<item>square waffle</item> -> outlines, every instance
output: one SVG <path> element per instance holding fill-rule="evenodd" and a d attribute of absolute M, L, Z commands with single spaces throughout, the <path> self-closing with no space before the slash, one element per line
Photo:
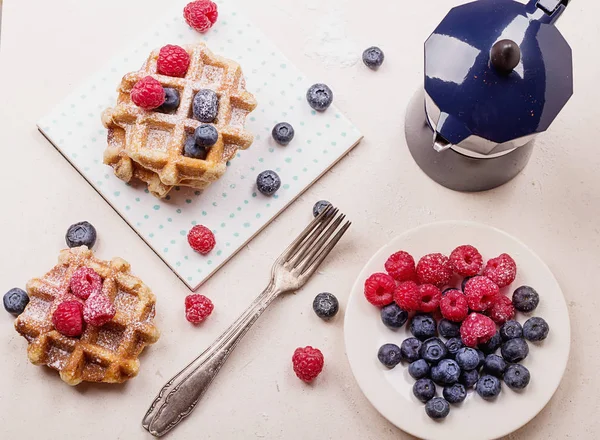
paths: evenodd
<path fill-rule="evenodd" d="M 27 291 L 31 301 L 15 322 L 15 329 L 28 340 L 28 357 L 33 364 L 44 365 L 59 371 L 61 379 L 71 385 L 76 385 L 83 381 L 115 383 L 120 383 L 137 375 L 139 368 L 138 356 L 146 346 L 158 341 L 159 333 L 153 322 L 155 311 L 155 296 L 141 280 L 131 274 L 129 264 L 118 257 L 109 262 L 96 259 L 86 246 L 61 251 L 57 265 L 41 278 L 34 278 L 27 283 Z M 88 325 L 80 337 L 67 337 L 55 330 L 52 321 L 53 311 L 64 301 L 82 301 L 70 292 L 69 286 L 72 274 L 80 267 L 93 268 L 103 279 L 103 293 L 109 296 L 117 312 L 109 322 L 99 327 Z"/>
<path fill-rule="evenodd" d="M 103 123 L 108 129 L 108 145 L 104 155 L 104 162 L 114 167 L 116 176 L 127 182 L 135 177 L 149 184 L 149 190 L 158 197 L 164 197 L 174 185 L 190 186 L 202 190 L 223 175 L 226 168 L 226 162 L 235 156 L 238 149 L 246 149 L 252 144 L 253 135 L 244 129 L 245 118 L 256 106 L 255 98 L 245 89 L 245 81 L 240 66 L 232 61 L 215 55 L 202 43 L 192 46 L 183 46 L 190 56 L 190 65 L 184 78 L 179 78 L 157 74 L 157 65 L 160 49 L 153 51 L 140 70 L 125 75 L 118 90 L 119 94 L 116 107 L 107 109 L 102 116 Z M 183 153 L 186 138 L 192 135 L 201 122 L 193 118 L 192 102 L 197 92 L 202 89 L 211 89 L 218 95 L 218 114 L 213 124 L 219 133 L 218 142 L 211 147 L 205 160 L 186 157 Z M 130 93 L 135 84 L 147 75 L 159 80 L 162 86 L 177 89 L 180 95 L 180 105 L 174 112 L 167 113 L 139 108 L 131 100 Z"/>

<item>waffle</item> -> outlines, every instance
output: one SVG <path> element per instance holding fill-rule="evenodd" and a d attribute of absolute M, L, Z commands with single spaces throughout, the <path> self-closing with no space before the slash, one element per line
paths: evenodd
<path fill-rule="evenodd" d="M 61 379 L 71 385 L 76 385 L 83 381 L 96 382 L 119 383 L 137 375 L 139 368 L 138 356 L 146 345 L 156 342 L 160 335 L 153 322 L 155 311 L 155 296 L 141 280 L 131 275 L 129 263 L 119 258 L 115 258 L 109 262 L 96 259 L 91 251 L 83 246 L 61 251 L 57 265 L 44 276 L 30 280 L 27 285 L 30 301 L 25 310 L 15 321 L 15 329 L 28 340 L 28 357 L 33 364 L 44 365 L 59 371 Z M 54 311 L 61 302 L 71 300 L 81 301 L 70 292 L 69 285 L 72 273 L 82 266 L 93 268 L 103 279 L 103 293 L 107 294 L 116 308 L 116 314 L 112 320 L 100 327 L 87 326 L 80 337 L 67 337 L 54 330 L 51 317 Z"/>
<path fill-rule="evenodd" d="M 252 144 L 253 136 L 244 129 L 245 117 L 257 106 L 253 96 L 245 90 L 245 82 L 240 66 L 232 61 L 215 55 L 202 43 L 192 46 L 183 46 L 190 55 L 190 66 L 184 79 L 157 74 L 157 61 L 160 49 L 154 50 L 140 70 L 124 76 L 118 90 L 119 94 L 116 107 L 107 109 L 102 116 L 103 123 L 108 130 L 108 145 L 104 155 L 104 162 L 114 167 L 116 176 L 127 182 L 134 178 L 146 182 L 154 195 L 163 198 L 174 185 L 189 186 L 199 189 L 203 189 L 222 176 L 226 169 L 226 162 L 234 157 L 238 149 L 246 149 Z M 213 89 L 219 98 L 218 113 L 214 123 L 219 135 L 217 143 L 211 147 L 205 160 L 190 158 L 183 155 L 183 149 L 186 137 L 192 135 L 201 122 L 192 117 L 192 102 L 199 89 Z M 164 86 L 177 89 L 180 95 L 180 104 L 178 109 L 171 113 L 142 110 L 131 101 L 130 92 L 136 82 L 147 76 L 152 76 Z"/>

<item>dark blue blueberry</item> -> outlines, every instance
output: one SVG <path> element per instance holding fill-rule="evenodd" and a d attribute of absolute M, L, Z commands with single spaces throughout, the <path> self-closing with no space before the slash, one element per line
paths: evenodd
<path fill-rule="evenodd" d="M 431 418 L 436 420 L 443 419 L 449 415 L 450 409 L 449 403 L 444 399 L 440 397 L 435 397 L 427 402 L 425 406 L 425 410 L 427 415 Z"/>
<path fill-rule="evenodd" d="M 394 344 L 388 343 L 381 346 L 378 352 L 378 358 L 380 362 L 384 365 L 389 368 L 394 368 L 401 360 L 401 352 L 399 347 Z"/>
<path fill-rule="evenodd" d="M 474 349 L 469 347 L 466 347 L 459 349 L 455 356 L 455 360 L 461 369 L 467 371 L 477 369 L 480 360 L 478 352 Z"/>
<path fill-rule="evenodd" d="M 491 354 L 486 357 L 483 367 L 483 372 L 497 377 L 502 378 L 507 367 L 507 363 L 502 357 L 495 354 Z"/>
<path fill-rule="evenodd" d="M 526 286 L 522 286 L 513 291 L 512 301 L 514 306 L 516 310 L 523 312 L 528 313 L 532 311 L 538 306 L 539 302 L 539 294 L 532 287 Z"/>
<path fill-rule="evenodd" d="M 452 291 L 456 291 L 460 293 L 462 293 L 459 289 L 453 288 L 447 288 L 442 291 L 442 296 L 445 296 L 448 292 Z"/>
<path fill-rule="evenodd" d="M 279 144 L 284 146 L 290 143 L 294 137 L 295 132 L 291 124 L 286 122 L 282 122 L 275 125 L 272 131 L 272 136 L 275 141 Z"/>
<path fill-rule="evenodd" d="M 499 332 L 501 337 L 503 341 L 505 341 L 516 338 L 522 338 L 523 334 L 522 326 L 518 321 L 514 320 L 509 320 L 502 325 Z"/>
<path fill-rule="evenodd" d="M 339 309 L 339 303 L 336 297 L 330 293 L 324 292 L 318 294 L 315 298 L 313 302 L 313 309 L 317 315 L 321 318 L 326 320 L 331 318 L 337 314 Z"/>
<path fill-rule="evenodd" d="M 6 292 L 3 298 L 3 302 L 5 310 L 15 316 L 17 316 L 22 313 L 29 302 L 29 298 L 26 292 L 19 288 L 13 288 Z"/>
<path fill-rule="evenodd" d="M 467 276 L 469 277 L 465 277 L 461 283 L 461 288 L 463 292 L 464 292 L 466 284 L 473 276 Z"/>
<path fill-rule="evenodd" d="M 501 352 L 502 356 L 507 362 L 512 363 L 516 363 L 521 361 L 526 358 L 529 352 L 528 344 L 524 339 L 520 338 L 511 339 L 503 343 L 501 347 Z"/>
<path fill-rule="evenodd" d="M 454 360 L 448 359 L 443 359 L 436 365 L 432 366 L 431 371 L 431 377 L 433 381 L 439 384 L 444 385 L 450 385 L 455 383 L 458 381 L 461 371 L 460 367 Z"/>
<path fill-rule="evenodd" d="M 259 191 L 264 195 L 270 196 L 274 194 L 280 188 L 281 184 L 281 180 L 277 173 L 271 170 L 267 170 L 260 173 L 257 177 L 256 183 Z"/>
<path fill-rule="evenodd" d="M 200 159 L 202 160 L 206 159 L 207 155 L 207 148 L 203 147 L 196 144 L 195 136 L 189 134 L 185 141 L 184 148 L 184 156 L 196 159 Z"/>
<path fill-rule="evenodd" d="M 454 359 L 457 352 L 464 347 L 464 343 L 463 343 L 461 338 L 459 337 L 455 337 L 447 340 L 445 344 L 448 350 L 448 357 Z"/>
<path fill-rule="evenodd" d="M 483 398 L 487 400 L 493 399 L 499 395 L 501 391 L 501 382 L 497 377 L 489 375 L 482 375 L 478 381 L 475 388 L 478 394 Z"/>
<path fill-rule="evenodd" d="M 333 100 L 333 92 L 327 85 L 320 83 L 312 85 L 307 92 L 307 100 L 309 104 L 314 110 L 321 111 L 325 111 L 331 104 Z"/>
<path fill-rule="evenodd" d="M 455 323 L 444 318 L 439 321 L 438 326 L 438 331 L 441 336 L 447 339 L 458 337 L 460 337 L 460 323 Z"/>
<path fill-rule="evenodd" d="M 500 346 L 502 342 L 502 340 L 499 332 L 496 332 L 492 338 L 487 342 L 485 343 L 479 344 L 478 348 L 486 354 L 494 353 Z"/>
<path fill-rule="evenodd" d="M 316 202 L 314 206 L 313 207 L 313 215 L 315 218 L 324 210 L 329 206 L 332 204 L 328 201 L 324 200 L 319 200 L 321 201 Z"/>
<path fill-rule="evenodd" d="M 411 363 L 421 358 L 419 353 L 422 343 L 416 338 L 412 337 L 404 340 L 401 345 L 401 354 L 403 359 L 408 362 Z"/>
<path fill-rule="evenodd" d="M 421 340 L 425 340 L 432 337 L 436 336 L 436 321 L 431 315 L 427 314 L 415 315 L 411 322 L 410 329 L 411 333 L 417 338 Z"/>
<path fill-rule="evenodd" d="M 523 334 L 525 338 L 530 341 L 536 342 L 544 340 L 547 336 L 549 332 L 549 327 L 547 323 L 543 318 L 537 317 L 532 317 L 525 322 L 523 326 Z"/>
<path fill-rule="evenodd" d="M 368 48 L 363 52 L 362 59 L 365 65 L 371 69 L 375 70 L 383 64 L 384 58 L 384 54 L 382 50 L 378 47 L 373 46 Z"/>
<path fill-rule="evenodd" d="M 69 248 L 78 247 L 83 245 L 91 249 L 95 244 L 97 236 L 96 230 L 93 225 L 86 221 L 72 224 L 68 229 L 65 238 L 66 243 Z"/>
<path fill-rule="evenodd" d="M 507 368 L 504 374 L 504 381 L 509 388 L 517 390 L 520 390 L 524 388 L 529 384 L 530 380 L 530 373 L 528 369 L 522 365 L 518 364 L 510 364 Z"/>
<path fill-rule="evenodd" d="M 477 367 L 477 369 L 479 369 L 483 366 L 485 359 L 485 355 L 480 349 L 476 350 L 478 354 L 479 358 L 479 363 Z"/>
<path fill-rule="evenodd" d="M 463 384 L 466 388 L 470 388 L 474 386 L 477 382 L 479 378 L 479 374 L 477 370 L 473 370 L 469 371 L 462 371 L 459 377 L 459 383 Z"/>
<path fill-rule="evenodd" d="M 413 393 L 415 397 L 419 400 L 424 403 L 428 401 L 434 397 L 436 392 L 436 387 L 432 380 L 425 378 L 417 380 L 413 386 Z"/>
<path fill-rule="evenodd" d="M 213 90 L 207 89 L 203 89 L 196 94 L 193 101 L 193 117 L 201 122 L 207 123 L 211 123 L 215 120 L 218 113 L 218 99 L 217 95 Z"/>
<path fill-rule="evenodd" d="M 459 383 L 454 384 L 449 386 L 444 387 L 443 392 L 443 396 L 449 403 L 453 404 L 457 404 L 465 400 L 466 396 L 466 390 L 465 386 Z"/>
<path fill-rule="evenodd" d="M 423 359 L 419 359 L 409 364 L 408 371 L 411 377 L 415 379 L 419 379 L 424 378 L 428 376 L 430 371 L 430 367 L 428 363 Z"/>
<path fill-rule="evenodd" d="M 383 323 L 387 326 L 391 328 L 400 328 L 405 324 L 408 319 L 408 313 L 402 309 L 394 302 L 389 305 L 382 308 L 381 311 L 381 318 Z"/>
<path fill-rule="evenodd" d="M 165 94 L 165 102 L 156 110 L 167 113 L 175 111 L 179 107 L 180 103 L 180 95 L 178 90 L 173 88 L 164 88 Z"/>
<path fill-rule="evenodd" d="M 431 364 L 435 364 L 446 357 L 448 353 L 448 351 L 445 345 L 442 340 L 436 337 L 426 339 L 423 343 L 420 350 L 420 357 L 425 360 Z"/>
<path fill-rule="evenodd" d="M 218 140 L 218 132 L 214 126 L 206 124 L 203 124 L 196 128 L 194 136 L 195 138 L 195 142 L 198 146 L 207 148 L 213 146 Z"/>

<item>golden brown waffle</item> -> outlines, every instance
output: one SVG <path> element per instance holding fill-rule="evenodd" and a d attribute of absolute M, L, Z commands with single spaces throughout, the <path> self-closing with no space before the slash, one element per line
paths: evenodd
<path fill-rule="evenodd" d="M 32 364 L 43 365 L 58 370 L 63 381 L 71 385 L 76 385 L 83 381 L 96 382 L 119 383 L 137 375 L 139 368 L 138 357 L 146 345 L 156 342 L 160 335 L 153 322 L 155 311 L 155 296 L 141 280 L 131 274 L 129 264 L 118 257 L 109 262 L 96 259 L 91 251 L 83 246 L 61 251 L 57 265 L 43 277 L 30 280 L 27 285 L 30 301 L 25 310 L 15 321 L 15 329 L 29 341 L 28 356 Z M 52 315 L 57 306 L 64 301 L 80 300 L 70 292 L 69 284 L 72 275 L 79 267 L 91 267 L 103 278 L 103 291 L 112 301 L 116 309 L 115 317 L 103 326 L 97 327 L 88 325 L 80 337 L 67 337 L 55 330 L 52 323 Z"/>
<path fill-rule="evenodd" d="M 153 52 L 139 71 L 125 75 L 118 90 L 119 94 L 116 108 L 108 108 L 101 117 L 108 130 L 108 146 L 104 154 L 104 162 L 114 167 L 118 177 L 126 181 L 135 178 L 145 181 L 152 193 L 162 198 L 174 185 L 190 186 L 202 190 L 223 175 L 226 168 L 226 162 L 235 156 L 238 149 L 246 149 L 252 144 L 253 136 L 244 129 L 245 117 L 257 106 L 253 96 L 245 90 L 245 82 L 240 66 L 232 61 L 215 55 L 201 43 L 193 46 L 183 46 L 190 55 L 190 66 L 184 79 L 157 74 L 158 49 Z M 218 142 L 211 147 L 205 160 L 190 158 L 183 155 L 184 144 L 187 137 L 202 123 L 192 117 L 192 102 L 197 92 L 202 89 L 210 89 L 216 92 L 219 101 L 218 112 L 214 124 L 219 134 Z M 180 104 L 177 110 L 171 113 L 144 110 L 138 107 L 131 101 L 130 94 L 132 87 L 145 76 L 152 76 L 164 86 L 177 89 L 180 95 Z"/>

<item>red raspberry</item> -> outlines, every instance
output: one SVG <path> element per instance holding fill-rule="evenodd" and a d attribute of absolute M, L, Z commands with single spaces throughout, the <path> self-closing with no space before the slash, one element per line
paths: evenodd
<path fill-rule="evenodd" d="M 58 332 L 66 336 L 73 337 L 80 336 L 83 332 L 83 320 L 82 313 L 83 307 L 81 303 L 77 301 L 66 301 L 59 304 L 52 316 L 52 321 L 55 328 Z"/>
<path fill-rule="evenodd" d="M 116 315 L 116 310 L 114 306 L 107 295 L 100 293 L 91 296 L 85 303 L 83 310 L 83 315 L 84 319 L 87 324 L 99 327 L 110 321 Z"/>
<path fill-rule="evenodd" d="M 292 358 L 293 368 L 298 378 L 308 383 L 315 379 L 319 375 L 323 368 L 324 364 L 324 356 L 320 350 L 309 346 L 302 348 L 297 348 L 294 353 Z"/>
<path fill-rule="evenodd" d="M 394 300 L 400 307 L 402 309 L 406 311 L 418 311 L 421 304 L 421 301 L 418 289 L 418 285 L 413 281 L 406 281 L 399 284 L 396 288 L 394 292 Z"/>
<path fill-rule="evenodd" d="M 150 76 L 146 76 L 137 82 L 132 89 L 130 94 L 133 102 L 142 109 L 151 110 L 161 106 L 165 100 L 165 92 L 160 82 Z"/>
<path fill-rule="evenodd" d="M 372 304 L 378 307 L 383 307 L 393 302 L 394 298 L 394 291 L 396 287 L 394 279 L 386 273 L 374 273 L 365 281 L 364 288 L 364 294 L 367 300 Z"/>
<path fill-rule="evenodd" d="M 462 340 L 465 345 L 471 347 L 476 347 L 480 344 L 488 342 L 496 333 L 496 324 L 488 317 L 478 313 L 471 313 L 463 322 L 460 329 L 461 337 Z"/>
<path fill-rule="evenodd" d="M 435 311 L 439 308 L 440 302 L 442 295 L 441 290 L 435 286 L 431 284 L 423 284 L 417 287 L 417 291 L 419 299 L 419 304 L 418 311 L 429 313 Z"/>
<path fill-rule="evenodd" d="M 189 232 L 187 238 L 190 245 L 195 251 L 203 255 L 206 255 L 212 251 L 216 244 L 215 237 L 212 231 L 206 227 L 202 225 L 195 225 Z"/>
<path fill-rule="evenodd" d="M 157 73 L 174 77 L 184 77 L 187 72 L 190 62 L 190 57 L 186 50 L 179 46 L 175 45 L 166 45 L 160 49 L 159 56 L 157 62 Z"/>
<path fill-rule="evenodd" d="M 81 267 L 74 272 L 70 281 L 70 288 L 72 293 L 78 297 L 85 300 L 90 296 L 101 292 L 102 286 L 102 278 L 93 269 L 86 267 Z"/>
<path fill-rule="evenodd" d="M 184 17 L 188 25 L 199 32 L 203 33 L 210 29 L 217 19 L 218 15 L 217 5 L 209 0 L 198 0 L 190 3 L 184 8 Z"/>
<path fill-rule="evenodd" d="M 483 276 L 477 276 L 472 278 L 466 283 L 464 291 L 470 309 L 474 311 L 483 311 L 489 308 L 492 302 L 499 293 L 499 288 L 495 283 L 488 278 Z"/>
<path fill-rule="evenodd" d="M 194 294 L 186 296 L 185 300 L 185 309 L 186 319 L 193 324 L 198 324 L 202 322 L 212 313 L 214 306 L 211 300 L 205 296 L 200 294 Z"/>
<path fill-rule="evenodd" d="M 433 284 L 440 288 L 449 283 L 453 273 L 452 267 L 448 258 L 440 253 L 435 253 L 426 255 L 420 259 L 417 265 L 416 270 L 419 281 L 422 284 Z"/>
<path fill-rule="evenodd" d="M 497 295 L 492 302 L 490 307 L 487 312 L 493 321 L 497 324 L 502 325 L 507 321 L 513 319 L 515 315 L 515 309 L 511 299 L 504 295 Z"/>
<path fill-rule="evenodd" d="M 395 279 L 400 282 L 412 280 L 412 281 L 416 281 L 415 261 L 411 255 L 404 251 L 400 251 L 391 255 L 385 263 L 385 268 L 389 275 L 390 275 Z"/>
<path fill-rule="evenodd" d="M 515 262 L 508 254 L 504 253 L 499 256 L 488 261 L 482 274 L 490 279 L 500 287 L 505 287 L 512 283 L 516 279 L 517 267 Z"/>
<path fill-rule="evenodd" d="M 478 274 L 483 265 L 483 258 L 477 249 L 470 245 L 462 245 L 453 250 L 449 257 L 454 270 L 458 275 L 465 276 L 474 276 Z"/>
<path fill-rule="evenodd" d="M 450 290 L 442 298 L 440 302 L 440 308 L 443 317 L 454 322 L 462 322 L 467 317 L 469 309 L 467 299 L 464 294 L 457 290 Z"/>

